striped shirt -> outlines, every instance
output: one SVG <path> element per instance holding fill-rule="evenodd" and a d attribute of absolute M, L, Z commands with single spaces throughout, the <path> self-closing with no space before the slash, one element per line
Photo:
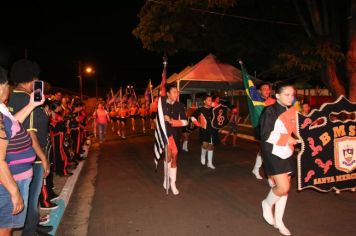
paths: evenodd
<path fill-rule="evenodd" d="M 29 135 L 19 122 L 12 117 L 9 117 L 9 114 L 3 114 L 1 111 L 0 116 L 0 122 L 4 132 L 1 138 L 8 140 L 8 144 L 6 152 L 6 162 L 8 163 L 10 171 L 13 176 L 15 180 L 19 180 L 27 178 L 32 176 L 32 164 L 36 157 L 35 153 L 32 147 L 32 141 Z"/>

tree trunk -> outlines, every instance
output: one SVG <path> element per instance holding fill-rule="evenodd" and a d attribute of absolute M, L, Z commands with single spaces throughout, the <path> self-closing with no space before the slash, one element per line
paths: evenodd
<path fill-rule="evenodd" d="M 352 5 L 352 20 L 350 24 L 350 40 L 350 45 L 347 52 L 346 59 L 346 63 L 347 73 L 349 81 L 348 87 L 349 97 L 350 101 L 356 102 L 356 19 L 353 17 L 356 17 L 356 4 L 355 1 Z"/>
<path fill-rule="evenodd" d="M 346 91 L 345 87 L 341 82 L 336 71 L 336 66 L 334 62 L 332 63 L 328 63 L 324 72 L 325 73 L 322 77 L 324 83 L 332 94 L 334 98 L 338 98 L 341 95 L 345 95 L 346 97 Z"/>
<path fill-rule="evenodd" d="M 347 54 L 347 72 L 349 79 L 349 94 L 349 99 L 354 102 L 356 102 L 356 33 L 353 33 L 351 41 L 351 44 Z"/>

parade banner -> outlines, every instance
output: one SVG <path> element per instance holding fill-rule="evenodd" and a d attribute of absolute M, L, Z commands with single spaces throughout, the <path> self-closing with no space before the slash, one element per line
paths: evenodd
<path fill-rule="evenodd" d="M 216 129 L 220 129 L 224 127 L 228 124 L 229 121 L 228 116 L 228 110 L 227 106 L 221 104 L 219 105 L 213 109 L 213 117 L 211 123 L 212 127 Z"/>
<path fill-rule="evenodd" d="M 297 114 L 298 135 L 302 142 L 301 150 L 298 156 L 298 190 L 302 190 L 306 188 L 313 188 L 323 192 L 327 192 L 333 190 L 339 191 L 346 190 L 356 190 L 356 103 L 352 103 L 342 96 L 333 103 L 326 103 L 318 110 L 314 110 L 306 117 L 299 113 Z"/>

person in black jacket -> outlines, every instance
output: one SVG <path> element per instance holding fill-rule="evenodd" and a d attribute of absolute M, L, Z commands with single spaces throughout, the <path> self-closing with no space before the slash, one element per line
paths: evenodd
<path fill-rule="evenodd" d="M 203 100 L 204 106 L 198 108 L 192 115 L 191 119 L 196 126 L 199 127 L 199 134 L 201 145 L 202 143 L 201 150 L 201 164 L 204 165 L 206 164 L 206 153 L 208 157 L 208 161 L 207 166 L 212 169 L 215 169 L 215 167 L 212 162 L 213 162 L 213 152 L 215 144 L 219 143 L 218 129 L 213 128 L 211 122 L 213 118 L 212 103 L 212 97 L 209 95 L 204 95 Z"/>
<path fill-rule="evenodd" d="M 260 124 L 261 122 L 261 151 L 266 173 L 270 179 L 274 181 L 275 185 L 271 189 L 266 198 L 262 202 L 263 216 L 267 223 L 278 229 L 281 234 L 286 235 L 291 235 L 290 231 L 286 227 L 282 221 L 290 187 L 290 182 L 291 176 L 295 171 L 295 163 L 292 157 L 294 149 L 294 145 L 298 142 L 293 136 L 296 131 L 296 117 L 297 109 L 292 105 L 295 95 L 295 90 L 293 86 L 288 84 L 280 84 L 276 89 L 276 94 L 277 102 L 274 104 L 265 108 L 261 116 Z"/>
<path fill-rule="evenodd" d="M 178 147 L 180 147 L 181 127 L 186 126 L 188 123 L 184 106 L 182 103 L 178 102 L 178 98 L 179 94 L 176 85 L 166 85 L 167 96 L 162 99 L 162 105 L 167 134 L 168 140 L 168 163 L 164 162 L 165 170 L 168 168 L 168 172 L 170 187 L 174 195 L 180 194 L 178 190 L 175 183 L 176 181 L 177 169 Z M 165 176 L 163 185 L 165 189 L 169 188 Z"/>

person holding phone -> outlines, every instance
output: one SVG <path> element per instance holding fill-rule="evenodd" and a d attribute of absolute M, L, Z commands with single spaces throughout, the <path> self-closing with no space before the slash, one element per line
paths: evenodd
<path fill-rule="evenodd" d="M 21 124 L 36 106 L 40 105 L 45 101 L 33 102 L 34 93 L 30 94 L 29 102 L 20 110 L 16 114 L 12 115 L 4 103 L 8 100 L 9 92 L 9 88 L 6 71 L 0 66 L 0 154 L 0 235 L 12 235 L 12 228 L 19 228 L 23 227 L 26 217 L 29 192 L 29 186 L 32 179 L 33 171 L 32 165 L 35 158 L 35 153 L 31 145 L 31 139 L 29 135 L 25 130 Z"/>
<path fill-rule="evenodd" d="M 51 231 L 53 227 L 49 226 L 38 226 L 39 218 L 38 201 L 43 182 L 43 178 L 46 178 L 50 172 L 50 166 L 44 151 L 47 143 L 48 129 L 48 117 L 42 107 L 38 107 L 23 121 L 23 126 L 30 136 L 32 141 L 32 146 L 36 154 L 36 160 L 33 169 L 33 177 L 30 186 L 27 216 L 22 234 L 23 235 L 33 235 L 37 232 L 43 233 L 47 233 Z M 30 99 L 34 99 L 34 97 L 30 97 L 30 95 L 34 89 L 34 81 L 38 80 L 39 74 L 39 67 L 36 63 L 26 59 L 22 59 L 15 62 L 12 67 L 10 73 L 11 77 L 11 81 L 15 84 L 15 88 L 9 98 L 8 106 L 11 113 L 15 114 L 30 102 Z"/>

